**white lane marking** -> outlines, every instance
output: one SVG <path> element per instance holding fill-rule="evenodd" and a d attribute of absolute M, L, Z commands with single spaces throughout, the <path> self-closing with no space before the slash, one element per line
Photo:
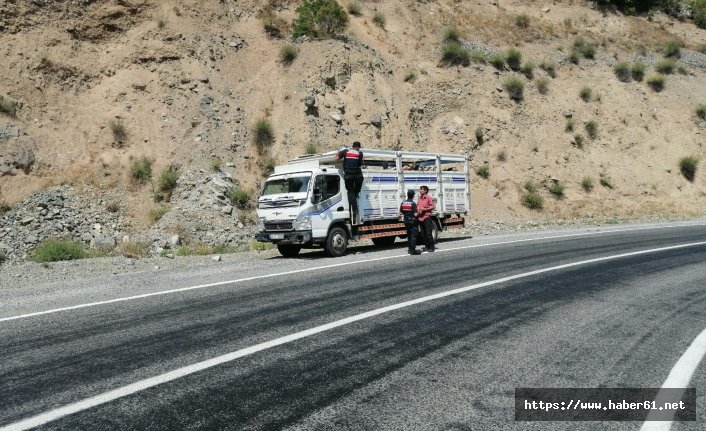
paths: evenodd
<path fill-rule="evenodd" d="M 67 311 L 151 297 L 219 286 L 288 275 L 370 262 L 404 258 L 409 257 L 406 253 L 402 255 L 387 256 L 339 263 L 334 264 L 270 274 L 261 275 L 226 281 L 211 283 L 137 295 L 87 303 L 35 312 L 0 318 L 0 323 L 2 322 Z M 506 241 L 449 248 L 437 251 L 437 253 L 493 246 L 536 241 L 606 234 L 618 232 L 625 232 L 697 226 L 706 226 L 702 224 L 685 224 L 683 225 L 673 225 L 619 229 L 596 232 L 586 232 L 571 234 L 566 234 Z"/>
<path fill-rule="evenodd" d="M 661 388 L 687 388 L 693 375 L 700 363 L 706 356 L 706 329 L 704 329 L 694 340 L 674 366 Z M 673 421 L 650 421 L 652 414 L 648 414 L 647 421 L 642 424 L 641 431 L 670 431 Z M 666 395 L 659 391 L 655 398 L 656 405 L 660 405 L 666 402 L 674 402 L 674 398 L 670 397 L 668 401 Z"/>
<path fill-rule="evenodd" d="M 0 428 L 0 431 L 21 431 L 42 425 L 55 420 L 153 387 L 213 367 L 281 345 L 289 343 L 359 321 L 393 311 L 419 304 L 485 287 L 549 272 L 600 262 L 641 255 L 698 246 L 706 245 L 706 241 L 619 254 L 559 265 L 527 272 L 434 294 L 372 310 L 298 332 L 235 351 L 200 362 L 176 369 L 169 372 L 146 379 L 76 402 Z"/>

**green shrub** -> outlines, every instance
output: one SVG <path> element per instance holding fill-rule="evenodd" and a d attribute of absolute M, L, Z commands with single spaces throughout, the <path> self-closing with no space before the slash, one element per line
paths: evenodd
<path fill-rule="evenodd" d="M 676 58 L 680 57 L 680 50 L 683 44 L 679 40 L 673 39 L 667 42 L 663 48 L 662 52 L 665 57 L 672 57 Z"/>
<path fill-rule="evenodd" d="M 10 100 L 0 96 L 0 113 L 4 113 L 12 117 L 16 116 L 17 109 L 19 104 L 15 101 Z"/>
<path fill-rule="evenodd" d="M 6 251 L 4 249 L 0 248 L 0 264 L 4 263 L 7 259 Z"/>
<path fill-rule="evenodd" d="M 289 31 L 289 25 L 287 21 L 276 14 L 272 7 L 267 6 L 258 16 L 266 33 L 271 37 L 279 39 L 283 38 Z"/>
<path fill-rule="evenodd" d="M 383 29 L 385 28 L 386 23 L 386 19 L 385 15 L 381 12 L 376 12 L 373 16 L 372 21 L 374 24 Z"/>
<path fill-rule="evenodd" d="M 579 134 L 575 134 L 573 144 L 578 148 L 583 148 L 584 144 L 584 139 L 583 135 Z"/>
<path fill-rule="evenodd" d="M 251 193 L 246 190 L 242 189 L 238 187 L 231 187 L 226 190 L 225 195 L 229 199 L 233 206 L 239 209 L 244 210 L 250 209 L 252 205 L 252 197 Z"/>
<path fill-rule="evenodd" d="M 581 184 L 582 188 L 587 192 L 591 192 L 593 190 L 594 186 L 594 182 L 592 178 L 587 176 L 582 179 Z"/>
<path fill-rule="evenodd" d="M 525 190 L 530 193 L 534 193 L 537 192 L 538 188 L 538 186 L 534 181 L 530 180 L 529 180 L 525 182 L 524 187 Z"/>
<path fill-rule="evenodd" d="M 312 141 L 308 142 L 305 148 L 305 153 L 306 155 L 310 155 L 317 154 L 319 151 L 318 147 L 316 143 Z"/>
<path fill-rule="evenodd" d="M 520 51 L 514 48 L 510 48 L 506 53 L 505 58 L 508 65 L 512 70 L 519 70 L 521 65 L 522 55 Z"/>
<path fill-rule="evenodd" d="M 565 187 L 561 181 L 552 181 L 551 185 L 548 188 L 549 192 L 558 197 L 563 197 L 564 193 Z"/>
<path fill-rule="evenodd" d="M 665 74 L 672 74 L 676 66 L 676 64 L 675 60 L 671 59 L 663 59 L 658 62 L 655 66 L 655 70 L 660 73 Z"/>
<path fill-rule="evenodd" d="M 531 62 L 527 62 L 522 66 L 520 70 L 522 74 L 524 74 L 528 79 L 532 80 L 534 76 L 534 72 L 535 64 Z"/>
<path fill-rule="evenodd" d="M 592 89 L 589 87 L 583 86 L 585 87 L 582 87 L 579 94 L 581 99 L 586 102 L 589 102 L 591 98 L 592 93 Z"/>
<path fill-rule="evenodd" d="M 537 88 L 540 94 L 547 94 L 549 90 L 549 79 L 545 77 L 539 77 L 536 82 Z"/>
<path fill-rule="evenodd" d="M 470 56 L 471 56 L 471 60 L 477 63 L 485 64 L 488 62 L 488 58 L 484 52 L 480 51 L 471 51 Z"/>
<path fill-rule="evenodd" d="M 5 202 L 0 202 L 0 216 L 3 215 L 8 212 L 13 208 Z"/>
<path fill-rule="evenodd" d="M 586 122 L 584 126 L 586 131 L 588 135 L 591 139 L 595 139 L 597 136 L 598 130 L 598 126 L 597 121 L 593 120 L 589 120 L 591 121 Z"/>
<path fill-rule="evenodd" d="M 478 176 L 485 179 L 489 178 L 490 174 L 490 170 L 489 165 L 485 164 L 482 165 L 477 167 L 475 171 Z"/>
<path fill-rule="evenodd" d="M 276 165 L 277 165 L 277 161 L 274 157 L 270 156 L 264 156 L 257 162 L 260 168 L 263 176 L 267 177 L 273 172 Z"/>
<path fill-rule="evenodd" d="M 600 176 L 600 180 L 599 181 L 601 185 L 607 188 L 613 189 L 614 188 L 614 184 L 611 178 L 605 174 L 601 174 Z"/>
<path fill-rule="evenodd" d="M 144 156 L 132 161 L 130 167 L 130 177 L 138 183 L 142 184 L 146 183 L 151 180 L 152 174 L 152 161 L 145 156 Z"/>
<path fill-rule="evenodd" d="M 298 48 L 291 44 L 287 44 L 282 47 L 279 54 L 281 62 L 286 65 L 290 65 L 298 56 Z"/>
<path fill-rule="evenodd" d="M 459 43 L 455 42 L 451 42 L 443 46 L 442 51 L 442 62 L 446 65 L 457 65 L 468 66 L 470 63 L 470 52 L 466 48 L 462 47 Z"/>
<path fill-rule="evenodd" d="M 415 80 L 416 82 L 417 75 L 415 71 L 414 70 L 410 70 L 405 73 L 404 78 L 403 77 L 404 82 L 408 82 L 413 83 Z"/>
<path fill-rule="evenodd" d="M 498 161 L 503 162 L 507 160 L 507 154 L 505 150 L 501 150 L 497 155 L 497 157 L 496 157 Z"/>
<path fill-rule="evenodd" d="M 123 122 L 119 120 L 111 120 L 109 123 L 109 127 L 116 142 L 124 142 L 127 138 L 127 132 Z"/>
<path fill-rule="evenodd" d="M 535 192 L 531 192 L 523 195 L 521 199 L 521 204 L 526 207 L 530 209 L 534 209 L 539 210 L 543 208 L 544 200 L 542 196 Z"/>
<path fill-rule="evenodd" d="M 566 121 L 565 128 L 565 132 L 573 132 L 575 128 L 575 120 L 571 119 L 573 118 L 568 118 Z"/>
<path fill-rule="evenodd" d="M 162 205 L 151 209 L 148 213 L 148 219 L 150 224 L 154 224 L 160 220 L 164 215 L 170 211 L 170 206 Z"/>
<path fill-rule="evenodd" d="M 568 57 L 569 62 L 573 64 L 579 64 L 581 56 L 581 54 L 580 52 L 576 50 L 572 50 Z"/>
<path fill-rule="evenodd" d="M 140 259 L 149 256 L 149 244 L 143 242 L 135 241 L 128 241 L 130 242 L 125 242 L 120 245 L 119 249 L 122 255 L 126 257 L 136 259 Z"/>
<path fill-rule="evenodd" d="M 688 181 L 693 182 L 695 178 L 695 175 L 699 161 L 699 159 L 693 156 L 687 156 L 679 159 L 679 164 L 680 170 L 682 174 Z"/>
<path fill-rule="evenodd" d="M 211 160 L 211 170 L 217 172 L 221 170 L 222 166 L 222 162 L 220 158 L 218 157 L 213 157 Z"/>
<path fill-rule="evenodd" d="M 488 59 L 489 63 L 497 69 L 499 70 L 503 70 L 505 66 L 505 58 L 503 55 L 497 54 L 492 56 Z"/>
<path fill-rule="evenodd" d="M 83 245 L 77 242 L 54 239 L 47 239 L 38 245 L 30 257 L 31 260 L 37 262 L 50 262 L 70 260 L 81 259 L 87 257 L 87 253 Z"/>
<path fill-rule="evenodd" d="M 157 202 L 162 201 L 169 201 L 171 198 L 173 192 L 176 188 L 180 174 L 178 170 L 172 168 L 168 168 L 161 173 L 159 178 L 157 182 L 157 189 L 155 193 L 155 199 Z"/>
<path fill-rule="evenodd" d="M 481 145 L 484 143 L 484 129 L 480 126 L 475 129 L 475 137 L 478 144 Z"/>
<path fill-rule="evenodd" d="M 616 64 L 613 69 L 615 74 L 619 81 L 624 82 L 629 82 L 631 79 L 631 74 L 630 65 L 625 62 L 621 62 Z"/>
<path fill-rule="evenodd" d="M 511 100 L 519 101 L 523 99 L 524 84 L 522 80 L 516 76 L 510 76 L 505 79 L 503 84 Z"/>
<path fill-rule="evenodd" d="M 647 83 L 654 91 L 659 92 L 663 90 L 664 88 L 666 79 L 664 75 L 658 74 L 656 74 L 651 76 L 647 79 Z"/>
<path fill-rule="evenodd" d="M 347 2 L 347 9 L 349 14 L 356 16 L 360 16 L 362 13 L 362 6 L 360 2 L 355 0 Z"/>
<path fill-rule="evenodd" d="M 460 31 L 456 26 L 450 26 L 446 28 L 445 27 L 442 37 L 443 42 L 447 43 L 450 42 L 460 42 L 462 35 Z"/>
<path fill-rule="evenodd" d="M 530 19 L 528 15 L 524 14 L 519 14 L 521 15 L 516 16 L 515 21 L 516 26 L 523 29 L 528 28 L 530 23 Z"/>
<path fill-rule="evenodd" d="M 273 128 L 269 121 L 265 119 L 258 119 L 254 124 L 252 128 L 253 136 L 253 140 L 259 153 L 262 154 L 274 143 L 275 139 Z"/>
<path fill-rule="evenodd" d="M 323 39 L 336 37 L 345 30 L 348 23 L 348 17 L 345 10 L 334 0 L 305 0 L 303 4 L 296 9 L 298 16 L 294 21 L 293 36 L 295 38 L 306 35 L 310 37 Z"/>
<path fill-rule="evenodd" d="M 638 62 L 633 63 L 631 67 L 631 75 L 633 79 L 637 81 L 641 81 L 644 79 L 644 75 L 645 69 L 646 67 L 644 63 L 638 61 Z"/>
<path fill-rule="evenodd" d="M 698 27 L 702 29 L 706 29 L 706 0 L 694 0 L 693 5 L 692 17 L 694 22 Z M 705 53 L 706 49 L 704 49 L 703 53 Z"/>
<path fill-rule="evenodd" d="M 555 78 L 556 76 L 556 67 L 554 63 L 543 62 L 538 66 L 547 73 L 551 78 Z"/>
<path fill-rule="evenodd" d="M 698 118 L 703 119 L 701 120 L 706 120 L 706 104 L 700 104 L 702 105 L 698 105 L 695 111 Z"/>

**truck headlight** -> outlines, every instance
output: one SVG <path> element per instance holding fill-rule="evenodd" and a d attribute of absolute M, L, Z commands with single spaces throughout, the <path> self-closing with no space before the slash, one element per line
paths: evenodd
<path fill-rule="evenodd" d="M 298 218 L 294 221 L 293 226 L 295 230 L 311 230 L 312 226 L 311 220 L 310 216 L 306 216 Z"/>
<path fill-rule="evenodd" d="M 261 232 L 265 231 L 265 218 L 259 218 L 258 221 L 258 230 Z"/>

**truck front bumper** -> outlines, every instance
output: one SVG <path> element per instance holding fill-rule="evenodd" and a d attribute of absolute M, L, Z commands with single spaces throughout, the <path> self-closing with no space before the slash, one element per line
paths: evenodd
<path fill-rule="evenodd" d="M 277 244 L 307 244 L 312 242 L 312 235 L 311 231 L 290 231 L 288 232 L 259 232 L 255 235 L 255 239 L 260 242 L 269 242 Z"/>

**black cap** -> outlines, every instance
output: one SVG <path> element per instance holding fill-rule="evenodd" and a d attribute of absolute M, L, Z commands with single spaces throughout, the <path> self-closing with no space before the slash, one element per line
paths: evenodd
<path fill-rule="evenodd" d="M 361 143 L 358 141 L 356 141 L 352 143 L 352 147 L 356 148 L 360 148 L 361 147 Z"/>

